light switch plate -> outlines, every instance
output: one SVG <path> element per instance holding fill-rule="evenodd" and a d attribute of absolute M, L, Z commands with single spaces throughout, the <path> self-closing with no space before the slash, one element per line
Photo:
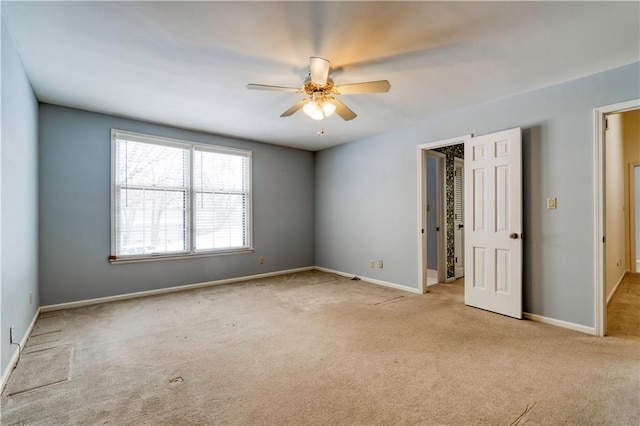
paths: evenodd
<path fill-rule="evenodd" d="M 551 197 L 547 198 L 547 209 L 557 209 L 557 198 L 555 197 Z"/>

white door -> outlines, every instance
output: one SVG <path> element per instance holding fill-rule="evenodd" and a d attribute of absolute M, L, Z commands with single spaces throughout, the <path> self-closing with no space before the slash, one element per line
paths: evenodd
<path fill-rule="evenodd" d="M 467 265 L 465 273 L 465 304 L 516 318 L 522 318 L 522 181 L 521 158 L 521 129 L 518 128 L 473 138 L 465 144 L 464 176 L 465 180 L 465 257 Z"/>
<path fill-rule="evenodd" d="M 454 158 L 454 245 L 455 267 L 455 279 L 460 278 L 464 276 L 464 190 L 464 160 L 458 158 Z"/>

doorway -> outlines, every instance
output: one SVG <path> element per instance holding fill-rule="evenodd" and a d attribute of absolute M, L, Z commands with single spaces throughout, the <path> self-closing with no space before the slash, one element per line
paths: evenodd
<path fill-rule="evenodd" d="M 596 255 L 594 264 L 595 282 L 595 326 L 597 335 L 602 336 L 607 335 L 607 320 L 608 306 L 628 272 L 636 271 L 635 222 L 635 164 L 640 165 L 640 141 L 631 144 L 625 137 L 624 114 L 632 114 L 640 117 L 640 99 L 594 109 L 595 173 L 596 217 L 595 238 Z M 630 135 L 640 135 L 639 129 L 627 131 Z"/>
<path fill-rule="evenodd" d="M 440 196 L 436 195 L 437 199 L 441 200 L 439 211 L 442 219 L 438 222 L 441 230 L 436 230 L 435 242 L 440 241 L 442 255 L 438 257 L 436 248 L 436 257 L 438 261 L 438 282 L 450 282 L 455 280 L 455 262 L 453 204 L 454 177 L 453 166 L 454 156 L 445 154 L 449 147 L 456 146 L 463 151 L 464 143 L 472 138 L 470 134 L 456 138 L 453 138 L 424 144 L 417 147 L 418 171 L 418 225 L 422 235 L 419 239 L 419 292 L 425 294 L 428 290 L 429 278 L 428 274 L 434 275 L 432 271 L 428 266 L 433 264 L 433 257 L 428 253 L 433 250 L 433 229 L 429 233 L 428 215 L 432 210 L 428 197 L 428 165 L 432 158 L 437 158 L 441 163 L 440 170 L 436 174 L 436 180 L 439 174 L 441 183 L 435 187 L 440 189 Z M 447 185 L 450 181 L 451 219 L 447 220 L 449 214 L 446 207 L 447 203 Z M 450 176 L 446 176 L 448 171 L 446 164 L 448 160 L 450 156 L 451 169 Z M 464 253 L 464 247 L 459 248 Z M 457 157 L 463 157 L 463 153 Z"/>
<path fill-rule="evenodd" d="M 456 147 L 464 149 L 459 157 L 466 157 L 464 165 L 464 219 L 470 227 L 463 229 L 464 239 L 464 262 L 469 264 L 464 281 L 464 299 L 466 305 L 517 318 L 522 318 L 522 200 L 521 128 L 513 128 L 476 137 L 468 136 L 430 143 L 418 146 L 418 218 L 420 229 L 418 260 L 420 293 L 427 293 L 427 271 L 426 267 L 427 247 L 426 208 L 427 204 L 426 187 L 426 168 L 427 150 L 448 151 L 452 154 Z M 454 213 L 454 156 L 451 154 L 451 196 L 446 198 L 451 205 L 444 221 L 452 243 L 447 251 L 447 282 L 455 280 Z"/>

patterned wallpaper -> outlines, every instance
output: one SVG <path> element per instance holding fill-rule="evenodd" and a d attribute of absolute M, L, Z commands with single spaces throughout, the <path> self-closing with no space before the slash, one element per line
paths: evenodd
<path fill-rule="evenodd" d="M 446 201 L 446 207 L 445 211 L 447 224 L 446 235 L 447 278 L 453 278 L 455 275 L 455 258 L 454 235 L 454 158 L 459 158 L 464 159 L 464 144 L 458 144 L 434 149 L 433 151 L 439 152 L 446 155 L 445 163 L 446 185 L 446 191 L 445 195 Z"/>

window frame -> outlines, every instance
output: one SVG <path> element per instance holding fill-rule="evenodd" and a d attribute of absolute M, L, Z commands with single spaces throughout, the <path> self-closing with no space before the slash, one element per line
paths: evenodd
<path fill-rule="evenodd" d="M 110 225 L 111 243 L 109 260 L 112 264 L 155 261 L 189 258 L 227 255 L 253 252 L 253 208 L 252 151 L 248 150 L 157 136 L 115 129 L 111 129 L 110 193 L 111 200 L 110 213 Z M 188 205 L 188 215 L 184 230 L 188 237 L 188 249 L 183 252 L 121 255 L 117 255 L 117 235 L 116 228 L 118 212 L 116 204 L 120 186 L 117 181 L 118 157 L 117 140 L 126 138 L 132 141 L 170 147 L 182 148 L 189 151 L 189 179 L 187 183 Z M 195 220 L 196 212 L 195 208 L 197 188 L 194 181 L 195 157 L 197 151 L 201 151 L 240 156 L 247 159 L 247 207 L 246 232 L 247 244 L 237 248 L 199 250 L 195 249 Z"/>

